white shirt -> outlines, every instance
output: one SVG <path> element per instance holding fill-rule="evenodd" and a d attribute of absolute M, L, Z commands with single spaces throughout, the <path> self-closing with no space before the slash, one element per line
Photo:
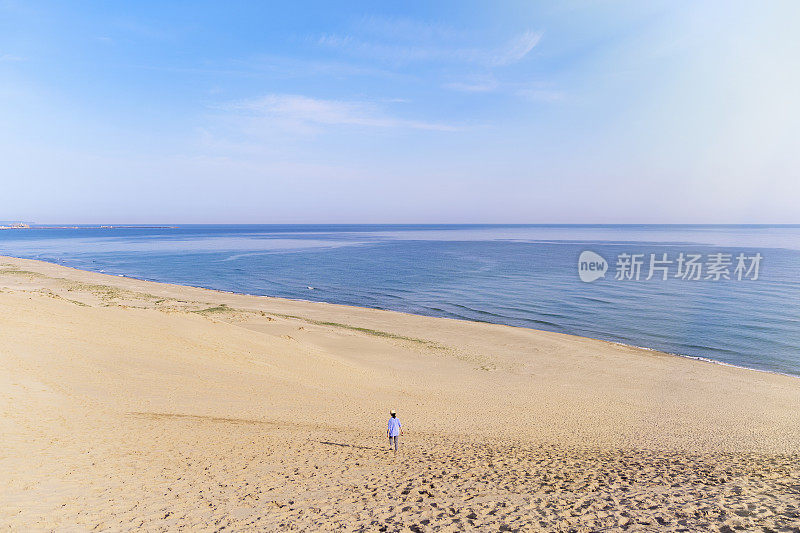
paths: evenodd
<path fill-rule="evenodd" d="M 390 437 L 394 437 L 399 436 L 400 432 L 401 424 L 397 418 L 393 417 L 389 419 L 388 426 L 388 432 Z"/>

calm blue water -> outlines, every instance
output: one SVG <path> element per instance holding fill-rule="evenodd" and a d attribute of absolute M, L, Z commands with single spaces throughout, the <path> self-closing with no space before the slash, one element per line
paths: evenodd
<path fill-rule="evenodd" d="M 174 228 L 0 230 L 0 254 L 44 260 L 110 274 L 245 293 L 321 301 L 403 311 L 417 314 L 492 322 L 586 336 L 759 369 L 800 375 L 800 226 L 346 226 L 310 225 L 206 226 L 193 225 Z M 675 277 L 675 263 L 664 282 L 660 273 L 647 282 L 650 253 L 676 261 L 679 254 L 732 254 L 731 280 L 688 280 Z M 609 262 L 607 276 L 588 284 L 579 280 L 577 259 L 583 250 L 595 251 Z M 614 280 L 617 259 L 620 253 L 645 254 L 640 280 Z M 761 253 L 758 279 L 735 279 L 736 256 L 750 257 Z"/>

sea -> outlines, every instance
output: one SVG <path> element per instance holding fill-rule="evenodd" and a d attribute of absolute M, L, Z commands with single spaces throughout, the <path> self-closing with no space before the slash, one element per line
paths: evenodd
<path fill-rule="evenodd" d="M 765 371 L 800 376 L 800 226 L 732 225 L 180 225 L 123 227 L 74 226 L 0 230 L 0 254 L 40 260 L 107 274 L 250 294 L 386 309 L 422 315 L 495 323 L 582 336 Z"/>

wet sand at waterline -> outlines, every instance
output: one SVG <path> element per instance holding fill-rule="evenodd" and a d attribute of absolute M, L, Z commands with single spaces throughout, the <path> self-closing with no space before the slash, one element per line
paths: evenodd
<path fill-rule="evenodd" d="M 12 530 L 175 529 L 183 525 L 195 530 L 326 529 L 403 531 L 504 530 L 794 530 L 800 527 L 800 379 L 720 365 L 568 335 L 343 306 L 241 295 L 108 276 L 30 260 L 0 258 L 0 526 Z M 397 456 L 389 450 L 385 423 L 393 407 L 406 430 Z"/>

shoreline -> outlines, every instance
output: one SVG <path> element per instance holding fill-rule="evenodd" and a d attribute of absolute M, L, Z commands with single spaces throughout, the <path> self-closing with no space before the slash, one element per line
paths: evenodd
<path fill-rule="evenodd" d="M 660 350 L 648 347 L 613 341 L 606 341 L 602 339 L 597 339 L 590 337 L 581 337 L 594 340 L 613 343 L 622 346 L 634 348 L 641 350 L 657 352 L 666 355 L 712 364 L 739 369 L 744 370 L 788 377 L 797 379 L 800 378 L 800 374 L 794 374 L 765 369 L 762 369 L 729 363 L 701 356 L 696 356 Z"/>
<path fill-rule="evenodd" d="M 198 285 L 176 284 L 167 282 L 140 278 L 123 274 L 114 274 L 70 266 L 55 261 L 0 255 L 0 260 L 7 259 L 15 259 L 45 263 L 78 271 L 105 276 L 134 280 L 141 282 L 203 290 L 227 294 L 294 302 L 301 302 L 313 304 L 333 305 L 362 310 L 380 311 L 424 318 L 431 318 L 475 324 L 491 324 L 497 326 L 522 329 L 537 332 L 544 332 L 617 345 L 695 361 L 739 369 L 788 377 L 796 379 L 800 378 L 800 372 L 795 374 L 784 372 L 735 364 L 707 357 L 666 351 L 647 346 L 581 335 L 506 324 L 496 322 L 472 320 L 464 318 L 418 314 L 390 309 L 336 303 L 319 300 L 313 300 L 247 293 L 231 291 Z"/>

